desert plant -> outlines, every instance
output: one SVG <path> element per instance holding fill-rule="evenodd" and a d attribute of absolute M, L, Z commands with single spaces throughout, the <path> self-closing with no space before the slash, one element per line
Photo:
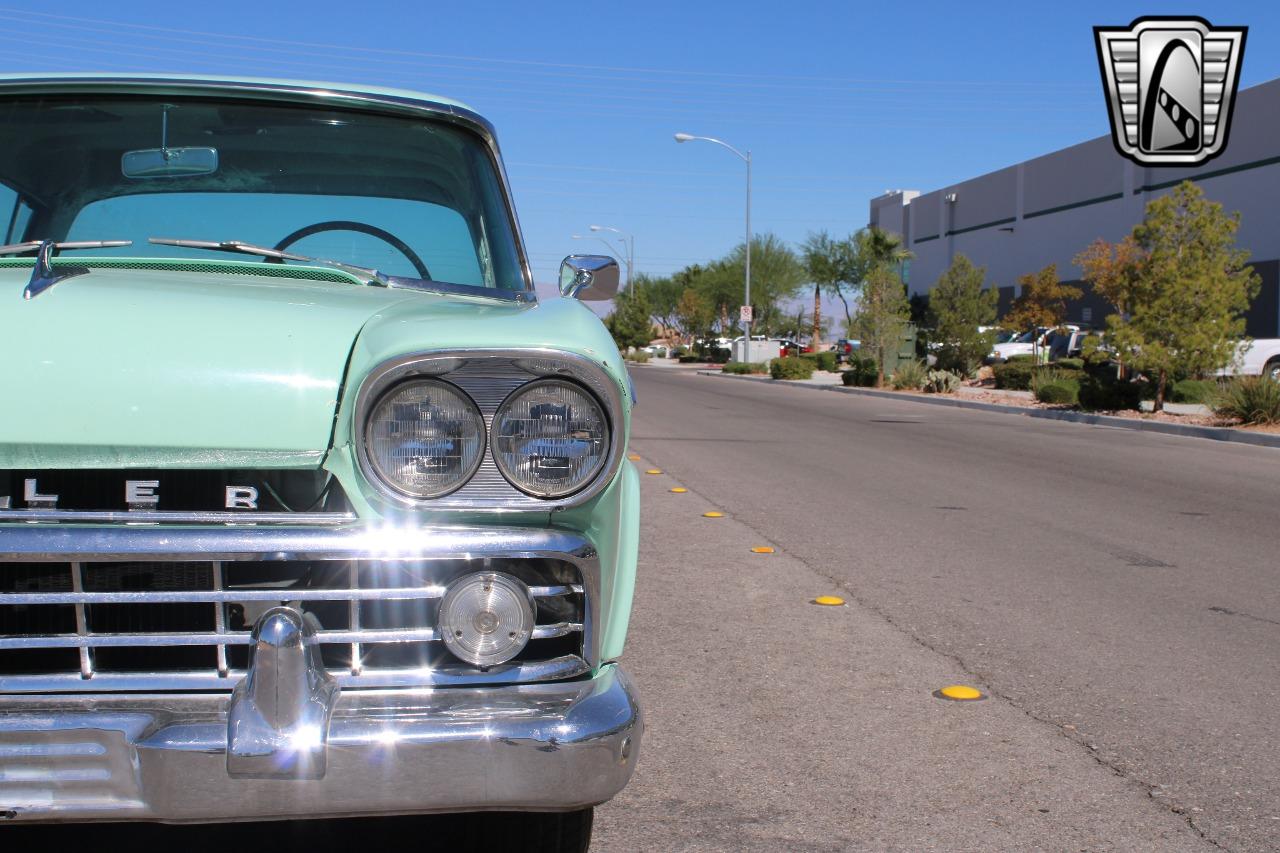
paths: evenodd
<path fill-rule="evenodd" d="M 769 368 L 767 364 L 763 362 L 731 362 L 724 365 L 722 372 L 729 374 L 743 375 L 750 374 L 764 374 L 769 372 Z"/>
<path fill-rule="evenodd" d="M 1172 402 L 1187 404 L 1208 404 L 1219 389 L 1219 384 L 1216 380 L 1208 379 L 1183 379 L 1174 384 L 1170 396 Z"/>
<path fill-rule="evenodd" d="M 835 351 L 823 351 L 815 354 L 818 369 L 827 372 L 835 372 L 837 368 L 836 354 Z"/>
<path fill-rule="evenodd" d="M 1215 413 L 1221 417 L 1237 420 L 1247 424 L 1280 424 L 1280 383 L 1267 376 L 1238 376 L 1223 384 L 1213 395 L 1209 404 Z"/>
<path fill-rule="evenodd" d="M 926 375 L 924 386 L 925 393 L 955 393 L 961 385 L 962 377 L 957 373 L 946 370 L 929 370 Z"/>
<path fill-rule="evenodd" d="M 794 357 L 783 357 L 770 361 L 769 373 L 774 380 L 799 380 L 811 378 L 814 371 L 814 363 L 810 360 Z"/>
<path fill-rule="evenodd" d="M 650 359 L 650 353 L 643 350 L 638 350 L 624 355 L 625 360 L 637 363 L 647 363 Z"/>
<path fill-rule="evenodd" d="M 890 379 L 890 385 L 895 390 L 918 390 L 925 384 L 926 376 L 926 367 L 923 361 L 908 361 L 899 365 Z"/>
<path fill-rule="evenodd" d="M 1068 357 L 1070 358 L 1062 358 L 1052 362 L 1053 367 L 1062 370 L 1083 370 L 1085 366 L 1085 361 L 1081 358 Z"/>
<path fill-rule="evenodd" d="M 1035 363 L 1035 357 L 1031 354 L 1017 354 L 1008 357 L 1005 363 L 1016 364 L 1030 364 Z"/>

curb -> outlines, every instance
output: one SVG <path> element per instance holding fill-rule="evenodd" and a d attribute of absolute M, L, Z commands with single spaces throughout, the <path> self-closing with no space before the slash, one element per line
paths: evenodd
<path fill-rule="evenodd" d="M 1280 434 L 1254 433 L 1231 428 L 1175 424 L 1098 414 L 1018 406 L 922 395 L 911 395 L 874 389 L 797 382 L 787 383 L 787 387 L 802 388 L 934 405 L 977 410 L 1090 425 L 1149 432 L 1265 447 L 1280 448 Z M 724 374 L 718 371 L 699 370 L 697 374 L 756 382 L 775 383 L 773 379 L 764 377 Z"/>

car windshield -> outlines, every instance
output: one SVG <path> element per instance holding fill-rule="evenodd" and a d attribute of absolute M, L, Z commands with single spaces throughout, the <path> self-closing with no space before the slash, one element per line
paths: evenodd
<path fill-rule="evenodd" d="M 397 117 L 314 106 L 212 99 L 81 97 L 13 97 L 0 112 L 0 212 L 8 224 L 6 244 L 34 240 L 132 240 L 133 246 L 93 250 L 94 255 L 154 258 L 212 258 L 206 249 L 148 243 L 149 238 L 242 242 L 377 270 L 385 275 L 505 290 L 526 290 L 510 215 L 494 162 L 485 144 L 465 129 L 419 117 Z"/>

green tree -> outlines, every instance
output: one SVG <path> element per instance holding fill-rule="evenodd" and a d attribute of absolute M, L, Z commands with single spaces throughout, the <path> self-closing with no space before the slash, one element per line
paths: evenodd
<path fill-rule="evenodd" d="M 605 318 L 604 322 L 620 351 L 625 352 L 632 348 L 641 348 L 648 345 L 653 337 L 653 331 L 650 307 L 643 288 L 637 288 L 633 286 L 615 297 L 613 311 Z"/>
<path fill-rule="evenodd" d="M 858 257 L 856 235 L 843 239 L 833 238 L 826 230 L 809 235 L 802 247 L 801 253 L 806 275 L 813 284 L 812 342 L 816 352 L 820 342 L 823 326 L 821 314 L 821 300 L 823 293 L 837 297 L 842 301 L 846 317 L 846 326 L 853 321 L 848 299 L 849 294 L 856 289 L 863 276 Z"/>
<path fill-rule="evenodd" d="M 708 336 L 714 321 L 714 308 L 703 296 L 693 289 L 687 289 L 679 299 L 676 315 L 680 330 L 684 336 L 691 339 L 704 338 Z"/>
<path fill-rule="evenodd" d="M 1055 264 L 1050 264 L 1037 272 L 1020 276 L 1018 282 L 1021 286 L 1021 294 L 1014 301 L 1009 312 L 1003 320 L 1007 327 L 1018 330 L 1033 332 L 1033 353 L 1038 361 L 1038 328 L 1058 328 L 1065 320 L 1068 302 L 1082 297 L 1083 291 L 1077 287 L 1064 284 L 1059 280 Z"/>
<path fill-rule="evenodd" d="M 850 270 L 859 288 L 858 310 L 849 325 L 849 333 L 861 341 L 863 352 L 876 360 L 878 373 L 878 383 L 883 384 L 888 353 L 896 351 L 902 335 L 909 323 L 910 309 L 901 275 L 904 264 L 913 254 L 904 248 L 900 237 L 876 228 L 869 228 L 858 232 L 851 238 L 852 248 Z"/>
<path fill-rule="evenodd" d="M 1169 382 L 1178 375 L 1208 375 L 1230 363 L 1245 327 L 1244 314 L 1261 285 L 1258 275 L 1246 264 L 1250 253 L 1235 246 L 1240 214 L 1224 212 L 1220 204 L 1206 199 L 1198 186 L 1186 180 L 1168 194 L 1149 203 L 1143 221 L 1134 227 L 1130 242 L 1111 247 L 1096 243 L 1076 258 L 1090 281 L 1120 312 L 1107 317 L 1108 339 L 1125 361 L 1150 376 L 1156 384 L 1155 411 L 1162 411 Z"/>
<path fill-rule="evenodd" d="M 992 324 L 996 318 L 998 294 L 994 288 L 984 289 L 986 267 L 975 267 L 965 255 L 957 254 L 948 269 L 942 274 L 931 292 L 929 304 L 934 320 L 933 340 L 940 344 L 937 355 L 938 369 L 953 370 L 968 375 L 976 371 L 985 356 L 990 353 L 995 337 L 993 332 L 980 332 L 978 327 Z"/>
<path fill-rule="evenodd" d="M 884 383 L 886 359 L 889 353 L 897 350 L 902 335 L 909 323 L 909 308 L 904 286 L 895 267 L 883 262 L 872 267 L 862 280 L 859 307 L 850 329 L 861 342 L 861 351 L 877 362 L 877 385 Z"/>
<path fill-rule="evenodd" d="M 804 267 L 794 251 L 774 234 L 753 236 L 751 247 L 751 301 L 756 318 L 753 330 L 758 329 L 767 334 L 780 317 L 781 303 L 798 295 L 804 286 L 806 277 Z M 740 244 L 724 260 L 718 271 L 725 276 L 719 283 L 732 282 L 736 287 L 734 305 L 738 305 L 743 295 L 744 267 L 744 246 Z M 737 313 L 734 309 L 731 314 L 736 317 Z"/>

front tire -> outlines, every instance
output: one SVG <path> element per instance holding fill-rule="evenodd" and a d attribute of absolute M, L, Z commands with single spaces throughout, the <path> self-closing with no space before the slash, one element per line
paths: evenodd
<path fill-rule="evenodd" d="M 1274 381 L 1280 382 L 1280 357 L 1269 361 L 1263 368 L 1262 375 L 1268 377 Z"/>

